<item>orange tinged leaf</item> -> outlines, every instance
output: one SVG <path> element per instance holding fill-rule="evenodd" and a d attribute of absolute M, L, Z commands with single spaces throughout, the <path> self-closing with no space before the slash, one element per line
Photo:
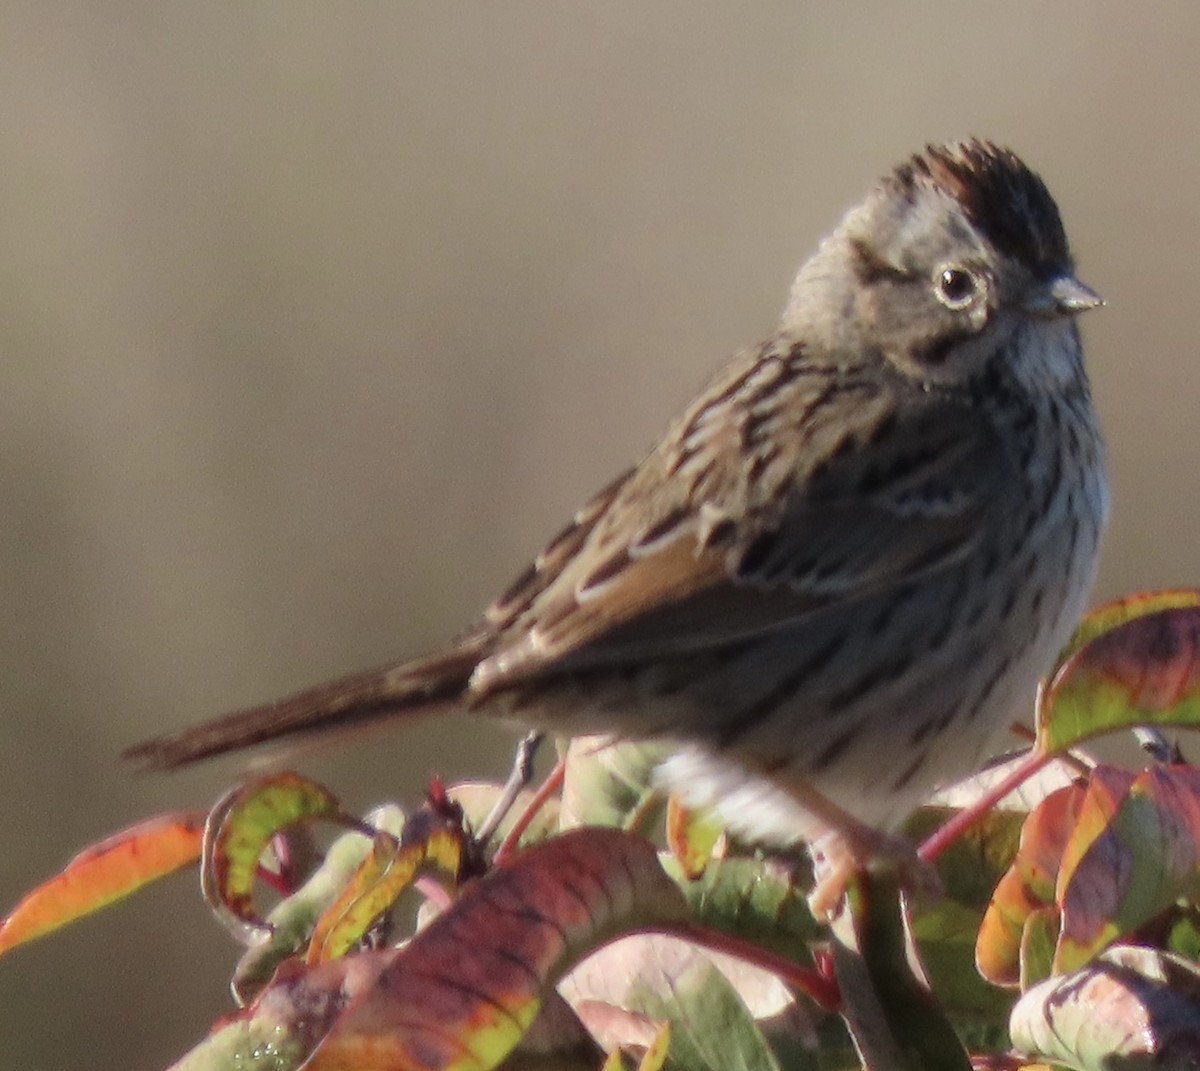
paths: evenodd
<path fill-rule="evenodd" d="M 146 885 L 199 859 L 205 813 L 197 811 L 164 815 L 139 823 L 78 854 L 60 873 L 27 895 L 0 925 L 0 953 L 47 934 L 126 897 Z"/>
<path fill-rule="evenodd" d="M 1110 766 L 1097 766 L 1089 775 L 1084 793 L 1067 836 L 1055 880 L 1055 900 L 1061 904 L 1065 891 L 1080 862 L 1102 835 L 1122 805 L 1136 777 L 1133 772 Z"/>
<path fill-rule="evenodd" d="M 422 839 L 400 846 L 393 837 L 382 833 L 377 836 L 371 852 L 341 896 L 319 919 L 310 942 L 307 957 L 308 963 L 317 963 L 343 955 L 359 942 L 373 923 L 389 910 L 425 866 L 432 864 L 454 875 L 462 864 L 464 845 L 462 832 L 443 827 L 433 829 Z"/>
<path fill-rule="evenodd" d="M 1184 766 L 1148 768 L 1131 784 L 1115 812 L 1069 874 L 1060 882 L 1059 899 L 1063 914 L 1062 930 L 1055 958 L 1055 971 L 1066 972 L 1076 969 L 1118 938 L 1129 934 L 1182 897 L 1193 898 L 1200 892 L 1200 770 Z"/>
<path fill-rule="evenodd" d="M 667 843 L 687 880 L 697 880 L 702 876 L 717 844 L 723 832 L 723 824 L 711 809 L 693 809 L 682 803 L 676 795 L 668 799 L 666 822 L 666 833 Z"/>
<path fill-rule="evenodd" d="M 1032 914 L 1054 903 L 1057 879 L 1064 848 L 1076 823 L 1085 792 L 1082 785 L 1069 785 L 1052 793 L 1030 813 L 1022 828 L 1017 854 L 1008 870 L 997 884 L 983 918 L 976 941 L 976 964 L 981 974 L 994 985 L 1017 986 L 1021 977 L 1022 948 L 1026 923 Z"/>
<path fill-rule="evenodd" d="M 1075 971 L 1112 943 L 1133 933 L 1181 899 L 1194 900 L 1200 895 L 1200 770 L 1189 766 L 1153 767 L 1138 774 L 1101 765 L 1090 772 L 1087 783 L 1057 791 L 1032 812 L 1023 830 L 1018 855 L 994 892 L 977 938 L 976 957 L 981 974 L 996 984 L 1029 986 L 1049 974 Z"/>

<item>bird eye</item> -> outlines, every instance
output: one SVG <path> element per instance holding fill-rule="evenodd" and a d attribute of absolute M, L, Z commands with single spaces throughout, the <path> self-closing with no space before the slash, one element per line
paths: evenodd
<path fill-rule="evenodd" d="M 946 267 L 939 272 L 935 281 L 936 294 L 939 300 L 947 307 L 955 310 L 965 308 L 975 300 L 981 288 L 980 279 L 972 272 L 962 267 Z"/>

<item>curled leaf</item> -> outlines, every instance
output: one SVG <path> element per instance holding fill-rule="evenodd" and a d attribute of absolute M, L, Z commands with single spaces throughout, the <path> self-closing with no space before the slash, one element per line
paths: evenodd
<path fill-rule="evenodd" d="M 1010 867 L 997 884 L 980 925 L 976 942 L 976 963 L 981 974 L 994 985 L 1017 986 L 1021 977 L 1021 953 L 1024 929 L 1031 914 L 1055 904 L 1055 890 L 1064 849 L 1075 826 L 1086 789 L 1081 785 L 1071 785 L 1052 793 L 1030 813 L 1021 830 L 1018 850 Z"/>
<path fill-rule="evenodd" d="M 1065 647 L 1059 654 L 1050 677 L 1054 677 L 1065 662 L 1090 641 L 1130 621 L 1167 610 L 1200 606 L 1200 589 L 1183 587 L 1138 593 L 1113 600 L 1090 610 L 1079 623 Z"/>
<path fill-rule="evenodd" d="M 372 849 L 374 841 L 361 832 L 346 832 L 330 845 L 321 864 L 297 891 L 280 901 L 267 916 L 270 935 L 268 941 L 250 946 L 239 961 L 231 986 L 241 1005 L 245 1005 L 267 983 L 280 963 L 309 945 L 318 919 L 338 900 Z M 384 805 L 373 810 L 364 817 L 365 824 L 398 839 L 404 824 L 404 814 L 396 805 Z"/>
<path fill-rule="evenodd" d="M 461 867 L 466 847 L 461 827 L 451 828 L 443 825 L 427 828 L 416 838 L 404 837 L 402 843 L 386 833 L 377 834 L 372 849 L 342 893 L 317 922 L 308 949 L 307 962 L 316 963 L 343 955 L 357 944 L 376 921 L 387 913 L 424 867 L 433 865 L 455 876 Z"/>
<path fill-rule="evenodd" d="M 1200 770 L 1185 765 L 1167 768 L 1153 767 L 1138 775 L 1121 798 L 1117 808 L 1071 870 L 1064 867 L 1056 895 L 1062 911 L 1062 930 L 1055 958 L 1056 972 L 1073 971 L 1115 940 L 1133 932 L 1180 898 L 1195 899 L 1200 892 Z"/>
<path fill-rule="evenodd" d="M 338 819 L 344 817 L 337 799 L 320 785 L 292 773 L 283 773 L 240 785 L 225 796 L 210 812 L 205 831 L 202 871 L 202 881 L 207 899 L 235 935 L 264 933 L 265 927 L 252 904 L 252 892 L 262 854 L 276 834 L 299 821 L 320 817 Z"/>
<path fill-rule="evenodd" d="M 671 1042 L 671 1024 L 667 1021 L 660 1028 L 651 1044 L 647 1048 L 638 1064 L 637 1071 L 661 1071 L 665 1063 Z"/>
<path fill-rule="evenodd" d="M 997 886 L 979 931 L 975 957 L 983 975 L 998 984 L 1028 986 L 1053 970 L 1060 973 L 1076 970 L 1109 944 L 1135 933 L 1180 900 L 1193 901 L 1200 895 L 1200 770 L 1187 766 L 1153 767 L 1138 774 L 1100 765 L 1082 782 L 1053 794 L 1029 815 L 1013 865 Z"/>

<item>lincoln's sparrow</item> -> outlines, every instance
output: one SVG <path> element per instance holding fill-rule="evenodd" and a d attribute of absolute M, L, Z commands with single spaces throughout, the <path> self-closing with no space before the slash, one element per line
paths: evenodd
<path fill-rule="evenodd" d="M 679 741 L 681 750 L 662 767 L 666 781 L 696 803 L 715 803 L 736 831 L 775 843 L 834 838 L 859 862 L 887 841 L 872 829 L 892 824 L 937 785 L 968 772 L 1014 711 L 1029 707 L 1036 683 L 1080 614 L 1094 571 L 1107 502 L 1102 444 L 1091 402 L 1074 315 L 1100 303 L 1076 278 L 1058 211 L 1045 185 L 1010 152 L 982 141 L 927 148 L 882 180 L 799 271 L 778 330 L 724 367 L 647 457 L 594 497 L 472 629 L 444 653 L 351 677 L 138 746 L 130 754 L 164 768 L 266 740 L 460 705 L 567 733 L 598 731 Z"/>

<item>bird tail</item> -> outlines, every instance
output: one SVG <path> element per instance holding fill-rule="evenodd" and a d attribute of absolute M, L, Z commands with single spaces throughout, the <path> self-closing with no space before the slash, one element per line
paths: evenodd
<path fill-rule="evenodd" d="M 167 770 L 269 741 L 296 743 L 309 737 L 339 734 L 397 717 L 417 716 L 439 712 L 461 699 L 471 675 L 482 654 L 477 645 L 468 643 L 445 652 L 407 663 L 361 672 L 303 690 L 289 697 L 234 712 L 178 732 L 147 740 L 124 751 L 124 757 L 152 770 Z"/>

